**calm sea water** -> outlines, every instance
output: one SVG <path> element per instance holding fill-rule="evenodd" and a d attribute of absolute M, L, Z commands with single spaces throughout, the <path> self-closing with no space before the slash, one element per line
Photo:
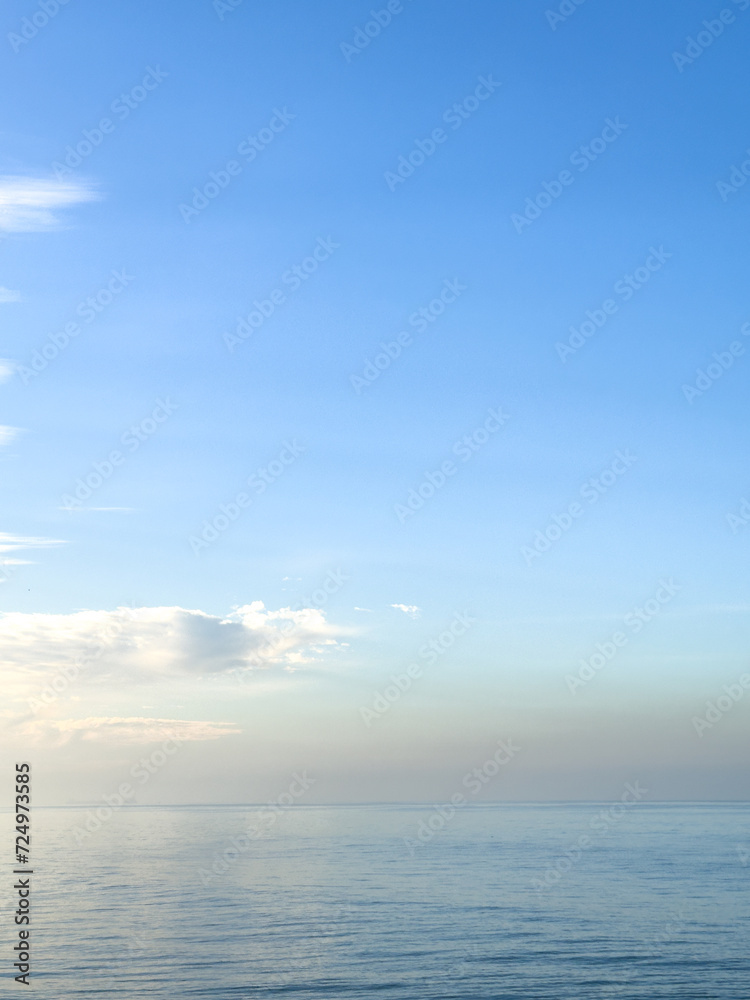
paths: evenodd
<path fill-rule="evenodd" d="M 34 848 L 33 991 L 36 998 L 285 998 L 303 1000 L 337 998 L 516 1000 L 584 998 L 739 1000 L 750 995 L 750 805 L 638 805 L 613 822 L 595 824 L 602 805 L 467 806 L 417 848 L 403 841 L 442 824 L 429 807 L 290 808 L 251 842 L 241 836 L 248 826 L 259 826 L 257 808 L 121 808 L 80 844 L 73 832 L 86 821 L 85 809 L 36 810 Z M 4 946 L 6 987 L 21 996 L 26 988 L 13 982 L 8 944 Z M 8 942 L 12 925 L 8 892 L 3 892 L 3 939 Z"/>

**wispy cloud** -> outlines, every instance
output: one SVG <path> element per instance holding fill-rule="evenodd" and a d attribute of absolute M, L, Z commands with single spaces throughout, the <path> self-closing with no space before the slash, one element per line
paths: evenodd
<path fill-rule="evenodd" d="M 23 536 L 2 532 L 0 532 L 0 561 L 3 561 L 1 557 L 4 553 L 26 549 L 33 548 L 47 547 L 66 543 L 62 541 L 40 537 L 27 536 Z"/>
<path fill-rule="evenodd" d="M 0 358 L 0 382 L 7 381 L 14 373 L 16 369 L 15 363 L 9 359 Z"/>
<path fill-rule="evenodd" d="M 243 731 L 233 723 L 167 719 L 140 717 L 88 717 L 81 719 L 66 719 L 60 720 L 38 719 L 27 722 L 17 730 L 18 735 L 31 741 L 55 745 L 61 745 L 74 741 L 128 744 L 146 744 L 164 741 L 171 738 L 181 742 L 214 740 L 225 736 L 238 734 Z"/>
<path fill-rule="evenodd" d="M 390 607 L 401 611 L 413 619 L 419 618 L 421 610 L 418 606 L 395 603 L 390 605 Z"/>
<path fill-rule="evenodd" d="M 21 429 L 6 425 L 0 425 L 0 447 L 9 444 L 15 437 Z"/>
<path fill-rule="evenodd" d="M 53 230 L 61 227 L 58 211 L 82 203 L 97 200 L 100 196 L 89 186 L 78 181 L 4 175 L 0 177 L 0 232 L 32 232 Z"/>
<path fill-rule="evenodd" d="M 3 286 L 0 286 L 0 304 L 19 302 L 21 298 L 20 292 L 9 289 Z"/>
<path fill-rule="evenodd" d="M 119 507 L 115 506 L 109 507 L 90 507 L 78 506 L 74 507 L 70 506 L 69 507 L 61 506 L 56 509 L 72 513 L 101 512 L 134 512 L 137 508 L 127 507 Z"/>

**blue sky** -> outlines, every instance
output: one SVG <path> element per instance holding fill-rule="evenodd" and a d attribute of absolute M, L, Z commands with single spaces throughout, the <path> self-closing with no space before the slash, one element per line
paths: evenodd
<path fill-rule="evenodd" d="M 746 696 L 700 737 L 691 721 L 747 670 L 747 526 L 726 521 L 750 494 L 745 434 L 750 308 L 746 293 L 748 190 L 717 189 L 748 156 L 746 55 L 750 9 L 694 2 L 613 6 L 587 0 L 558 22 L 544 3 L 396 3 L 378 34 L 368 4 L 239 3 L 65 4 L 23 44 L 14 37 L 41 6 L 15 0 L 3 12 L 5 105 L 0 186 L 3 443 L 3 549 L 8 579 L 2 586 L 11 745 L 30 741 L 45 768 L 49 801 L 96 800 L 130 761 L 177 726 L 188 748 L 142 794 L 154 801 L 245 801 L 273 794 L 296 766 L 317 774 L 317 801 L 449 798 L 457 774 L 509 733 L 528 747 L 503 787 L 487 789 L 489 798 L 606 798 L 642 775 L 656 798 L 745 798 Z M 680 588 L 589 683 L 572 695 L 566 681 L 666 579 Z M 463 612 L 476 622 L 370 727 L 361 711 Z M 138 608 L 91 666 L 40 709 L 27 704 L 123 607 Z M 607 302 L 612 314 L 564 363 L 557 347 Z M 577 501 L 582 511 L 548 550 L 527 558 L 536 538 Z M 407 499 L 446 461 L 454 468 L 419 510 L 399 518 Z M 33 354 L 76 321 L 81 330 L 33 376 Z M 241 344 L 226 340 L 256 301 L 274 309 Z M 733 362 L 698 397 L 685 394 L 716 353 Z M 690 65 L 676 58 L 706 22 L 719 34 Z M 393 172 L 440 127 L 443 137 L 399 184 Z M 74 510 L 64 510 L 77 482 L 105 469 L 101 484 Z M 227 507 L 238 514 L 205 546 L 190 543 Z M 197 213 L 185 212 L 214 172 L 224 186 Z M 68 170 L 59 167 L 88 130 L 97 143 Z M 521 228 L 513 222 L 545 189 L 553 193 Z M 580 490 L 602 474 L 607 482 L 594 504 Z M 453 447 L 475 432 L 476 451 L 465 462 Z M 380 353 L 384 369 L 364 387 L 359 379 Z M 479 431 L 497 407 L 507 416 L 498 430 Z M 257 665 L 248 658 L 261 640 L 274 650 Z M 374 38 L 359 52 L 350 48 L 369 23 Z M 633 458 L 611 475 L 618 452 Z"/>

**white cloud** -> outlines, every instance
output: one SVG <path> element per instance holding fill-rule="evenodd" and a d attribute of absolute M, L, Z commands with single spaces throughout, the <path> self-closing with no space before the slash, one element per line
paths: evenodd
<path fill-rule="evenodd" d="M 9 359 L 0 358 L 0 382 L 7 381 L 16 370 L 16 366 L 14 362 Z"/>
<path fill-rule="evenodd" d="M 418 606 L 401 604 L 396 603 L 389 606 L 401 611 L 414 619 L 418 618 L 421 614 L 421 610 Z"/>
<path fill-rule="evenodd" d="M 239 608 L 224 618 L 178 607 L 121 608 L 114 611 L 79 611 L 69 614 L 7 613 L 0 615 L 0 670 L 16 689 L 32 686 L 34 692 L 64 667 L 80 662 L 81 668 L 74 687 L 113 682 L 119 685 L 185 679 L 221 678 L 232 671 L 275 668 L 291 669 L 315 661 L 325 647 L 336 647 L 346 630 L 328 624 L 322 611 L 314 609 L 268 611 L 260 601 Z"/>
<path fill-rule="evenodd" d="M 0 447 L 10 443 L 15 437 L 19 431 L 19 428 L 12 427 L 7 425 L 0 425 Z"/>
<path fill-rule="evenodd" d="M 39 719 L 27 722 L 17 728 L 17 736 L 38 743 L 60 746 L 73 741 L 94 742 L 103 742 L 118 744 L 146 744 L 160 742 L 173 738 L 178 741 L 202 741 L 219 739 L 224 736 L 239 734 L 243 731 L 233 723 L 134 717 L 89 717 L 81 719 L 67 719 L 57 720 Z"/>
<path fill-rule="evenodd" d="M 65 544 L 63 541 L 31 536 L 22 536 L 0 532 L 0 556 L 4 553 L 29 548 L 47 547 L 60 544 Z M 13 560 L 4 560 L 0 558 L 0 562 L 13 562 Z"/>
<path fill-rule="evenodd" d="M 19 302 L 21 298 L 20 292 L 12 290 L 0 285 L 0 304 Z"/>
<path fill-rule="evenodd" d="M 99 195 L 87 185 L 76 181 L 4 175 L 0 177 L 0 232 L 32 232 L 53 230 L 61 227 L 57 211 L 74 205 L 98 199 Z"/>
<path fill-rule="evenodd" d="M 73 513 L 90 512 L 134 512 L 137 508 L 127 507 L 87 507 L 79 506 L 75 507 L 71 506 L 61 506 L 56 509 Z"/>
<path fill-rule="evenodd" d="M 0 532 L 0 585 L 6 583 L 14 572 L 13 567 L 33 564 L 33 560 L 6 557 L 6 553 L 32 548 L 46 547 L 65 543 L 61 541 L 46 538 L 21 536 Z"/>

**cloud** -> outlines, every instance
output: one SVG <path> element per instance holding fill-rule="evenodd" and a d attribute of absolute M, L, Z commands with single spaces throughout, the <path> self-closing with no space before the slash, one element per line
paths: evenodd
<path fill-rule="evenodd" d="M 56 509 L 73 513 L 90 512 L 134 512 L 137 508 L 127 507 L 105 507 L 61 506 Z"/>
<path fill-rule="evenodd" d="M 0 447 L 10 443 L 16 436 L 20 429 L 6 425 L 0 425 Z"/>
<path fill-rule="evenodd" d="M 0 358 L 0 382 L 7 381 L 16 370 L 16 364 L 9 359 Z"/>
<path fill-rule="evenodd" d="M 235 723 L 164 719 L 140 717 L 90 717 L 82 719 L 40 720 L 29 721 L 18 729 L 18 735 L 31 741 L 60 746 L 74 741 L 128 744 L 146 744 L 164 741 L 171 738 L 182 742 L 215 740 L 224 736 L 240 734 L 242 730 Z"/>
<path fill-rule="evenodd" d="M 0 285 L 0 304 L 19 302 L 21 298 L 20 292 L 12 290 Z"/>
<path fill-rule="evenodd" d="M 159 681 L 220 679 L 232 672 L 274 668 L 290 670 L 315 661 L 326 647 L 339 647 L 338 637 L 347 631 L 328 623 L 322 610 L 314 609 L 268 611 L 260 600 L 239 608 L 223 618 L 196 610 L 171 607 L 120 608 L 114 611 L 83 610 L 68 614 L 8 613 L 0 615 L 0 672 L 15 689 L 32 687 L 36 698 L 39 687 L 71 666 L 78 666 L 74 690 L 78 691 L 81 685 L 138 684 Z"/>
<path fill-rule="evenodd" d="M 421 610 L 418 606 L 400 604 L 396 603 L 389 606 L 401 611 L 413 619 L 419 618 Z"/>
<path fill-rule="evenodd" d="M 99 195 L 86 184 L 75 181 L 4 175 L 0 177 L 0 232 L 33 232 L 54 230 L 61 226 L 56 210 L 99 199 Z"/>
<path fill-rule="evenodd" d="M 33 564 L 33 560 L 6 557 L 5 553 L 14 552 L 29 548 L 47 547 L 66 543 L 62 541 L 38 537 L 29 537 L 0 532 L 0 585 L 5 583 L 10 579 L 15 567 Z"/>
<path fill-rule="evenodd" d="M 66 543 L 60 540 L 49 539 L 41 537 L 23 536 L 8 533 L 0 532 L 0 562 L 14 562 L 14 560 L 6 560 L 2 559 L 2 554 L 23 549 L 45 547 Z"/>

